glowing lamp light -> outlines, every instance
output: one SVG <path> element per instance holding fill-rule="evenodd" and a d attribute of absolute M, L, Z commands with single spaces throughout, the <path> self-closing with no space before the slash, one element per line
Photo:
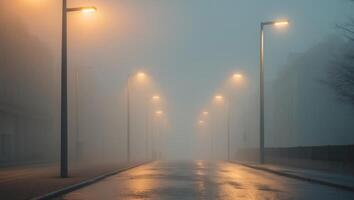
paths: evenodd
<path fill-rule="evenodd" d="M 161 110 L 159 110 L 155 112 L 155 114 L 160 115 L 164 114 L 163 113 L 163 111 Z"/>
<path fill-rule="evenodd" d="M 160 100 L 160 96 L 156 95 L 155 95 L 151 98 L 155 101 L 156 101 Z"/>
<path fill-rule="evenodd" d="M 138 72 L 140 73 L 137 73 L 137 77 L 142 78 L 143 78 L 147 75 L 146 74 L 142 72 Z"/>
<path fill-rule="evenodd" d="M 233 76 L 234 79 L 242 79 L 243 77 L 243 75 L 239 73 L 235 73 Z"/>
<path fill-rule="evenodd" d="M 90 14 L 88 13 L 93 13 L 97 11 L 97 8 L 92 6 L 87 7 L 86 5 L 85 7 L 81 7 L 67 8 L 66 11 L 69 12 L 76 12 L 81 11 L 79 12 Z"/>
<path fill-rule="evenodd" d="M 221 95 L 216 95 L 215 97 L 215 101 L 216 100 L 220 101 L 223 100 L 223 96 Z"/>
<path fill-rule="evenodd" d="M 273 23 L 275 24 L 273 25 L 278 26 L 285 26 L 289 24 L 289 22 L 287 21 L 278 21 Z"/>
<path fill-rule="evenodd" d="M 97 8 L 95 7 L 83 7 L 83 9 L 82 7 L 80 11 L 83 13 L 89 13 L 87 14 L 92 13 L 93 13 L 97 11 Z"/>

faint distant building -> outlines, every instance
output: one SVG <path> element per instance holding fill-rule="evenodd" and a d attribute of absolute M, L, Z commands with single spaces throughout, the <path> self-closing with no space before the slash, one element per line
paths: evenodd
<path fill-rule="evenodd" d="M 0 20 L 0 26 L 6 27 L 6 31 L 0 32 L 0 135 L 0 166 L 24 163 L 42 162 L 52 160 L 58 158 L 59 135 L 58 118 L 58 96 L 59 92 L 58 81 L 58 71 L 55 63 L 45 44 L 29 33 L 20 20 L 7 11 L 2 10 Z"/>
<path fill-rule="evenodd" d="M 55 146 L 53 142 L 52 127 L 53 125 L 51 119 L 43 116 L 37 116 L 28 113 L 23 110 L 19 110 L 12 106 L 7 106 L 1 105 L 0 110 L 0 165 L 41 162 L 46 161 L 53 161 L 53 154 Z"/>

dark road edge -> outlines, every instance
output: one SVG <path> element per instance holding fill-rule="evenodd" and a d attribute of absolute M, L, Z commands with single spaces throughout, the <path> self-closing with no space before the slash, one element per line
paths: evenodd
<path fill-rule="evenodd" d="M 292 178 L 300 180 L 309 182 L 323 185 L 333 187 L 339 189 L 345 190 L 347 191 L 354 192 L 354 187 L 353 187 L 346 185 L 339 184 L 327 181 L 311 178 L 303 176 L 296 175 L 283 172 L 277 170 L 273 170 L 268 168 L 261 167 L 243 163 L 242 162 L 230 161 L 230 163 L 237 164 L 250 168 L 264 171 L 278 175 L 290 178 Z"/>
<path fill-rule="evenodd" d="M 52 199 L 63 195 L 76 190 L 92 184 L 109 177 L 137 167 L 150 163 L 151 162 L 143 162 L 145 163 L 141 163 L 124 168 L 117 170 L 101 175 L 88 179 L 76 184 L 71 185 L 55 191 L 39 196 L 29 199 L 31 200 L 43 200 Z"/>

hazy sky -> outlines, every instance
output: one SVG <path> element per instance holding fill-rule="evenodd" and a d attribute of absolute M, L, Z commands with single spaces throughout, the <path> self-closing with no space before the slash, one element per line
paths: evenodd
<path fill-rule="evenodd" d="M 174 128 L 175 136 L 172 140 L 177 147 L 183 144 L 178 142 L 189 141 L 196 115 L 225 79 L 234 71 L 242 71 L 249 77 L 252 83 L 257 84 L 259 56 L 259 27 L 261 21 L 285 18 L 290 19 L 290 26 L 284 29 L 266 28 L 266 79 L 270 80 L 286 60 L 290 52 L 302 52 L 336 32 L 335 24 L 345 22 L 353 10 L 354 6 L 345 0 L 222 0 L 90 0 L 69 0 L 69 6 L 86 5 L 96 5 L 99 11 L 93 16 L 82 16 L 74 13 L 69 15 L 69 64 L 81 67 L 92 67 L 101 73 L 106 84 L 105 89 L 114 91 L 118 87 L 123 87 L 126 80 L 127 74 L 137 69 L 143 69 L 152 76 L 161 87 L 170 107 L 169 116 Z M 30 0 L 17 0 L 25 3 L 18 10 L 19 14 L 30 4 L 37 8 L 20 15 L 30 32 L 51 48 L 51 52 L 56 58 L 54 62 L 60 64 L 60 1 Z"/>

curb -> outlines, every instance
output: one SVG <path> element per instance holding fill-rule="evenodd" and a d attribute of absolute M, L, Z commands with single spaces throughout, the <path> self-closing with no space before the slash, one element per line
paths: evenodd
<path fill-rule="evenodd" d="M 131 166 L 117 170 L 101 175 L 83 181 L 72 185 L 67 186 L 63 188 L 46 194 L 32 198 L 29 199 L 31 200 L 45 200 L 54 198 L 65 194 L 81 188 L 92 184 L 111 176 L 115 175 L 122 172 L 138 167 L 146 164 L 150 162 L 144 162 L 146 163 L 142 163 Z"/>
<path fill-rule="evenodd" d="M 286 177 L 291 178 L 292 178 L 309 182 L 323 185 L 333 187 L 344 190 L 354 192 L 354 187 L 349 186 L 347 185 L 343 185 L 327 181 L 316 179 L 311 178 L 297 175 L 287 173 L 279 171 L 266 168 L 252 165 L 243 163 L 235 162 L 231 162 L 233 163 L 258 170 L 260 170 L 275 174 Z"/>

